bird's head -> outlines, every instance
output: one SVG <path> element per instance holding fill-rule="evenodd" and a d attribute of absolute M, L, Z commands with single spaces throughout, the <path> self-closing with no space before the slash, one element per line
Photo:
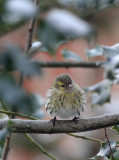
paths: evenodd
<path fill-rule="evenodd" d="M 73 91 L 74 87 L 73 81 L 70 76 L 69 74 L 62 74 L 57 77 L 56 78 L 54 82 L 53 88 L 54 87 L 60 91 L 67 93 L 71 93 Z"/>

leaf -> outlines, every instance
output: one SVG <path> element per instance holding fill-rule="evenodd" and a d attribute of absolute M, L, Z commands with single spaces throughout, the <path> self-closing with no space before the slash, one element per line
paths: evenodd
<path fill-rule="evenodd" d="M 78 55 L 74 53 L 73 52 L 66 49 L 65 49 L 61 52 L 62 54 L 64 59 L 69 60 L 82 61 L 82 58 Z"/>
<path fill-rule="evenodd" d="M 40 95 L 35 93 L 34 95 L 33 93 L 33 98 L 35 101 L 39 109 L 39 106 L 45 105 L 45 99 Z"/>
<path fill-rule="evenodd" d="M 61 36 L 54 30 L 53 29 L 50 25 L 46 23 L 47 22 L 42 20 L 39 22 L 39 26 L 38 35 L 37 33 L 38 37 L 43 44 L 44 47 L 47 52 L 53 55 L 55 54 L 57 43 L 61 40 L 62 42 L 63 37 L 59 37 Z"/>
<path fill-rule="evenodd" d="M 100 157 L 101 159 L 102 160 L 102 158 L 100 156 L 96 156 L 88 159 L 91 160 L 100 160 Z M 103 156 L 103 160 L 110 160 L 106 157 L 104 157 Z"/>
<path fill-rule="evenodd" d="M 41 72 L 39 67 L 36 62 L 31 61 L 28 57 L 24 56 L 22 51 L 18 46 L 11 45 L 7 46 L 6 47 L 3 52 L 2 50 L 0 56 L 0 61 L 1 71 L 4 72 L 12 71 L 16 71 L 16 70 L 21 72 L 25 74 L 23 75 L 30 76 L 35 75 L 40 73 Z"/>
<path fill-rule="evenodd" d="M 40 20 L 39 24 L 38 37 L 43 44 L 47 49 L 49 53 L 54 54 L 55 54 L 56 48 L 57 50 L 58 45 L 69 40 L 69 39 L 81 37 L 89 37 L 92 32 L 92 28 L 88 23 L 81 19 L 76 16 L 68 11 L 61 9 L 54 9 L 50 11 L 49 11 L 47 15 L 44 20 Z"/>
<path fill-rule="evenodd" d="M 5 144 L 5 142 L 7 136 L 10 132 L 10 128 L 13 123 L 11 120 L 9 120 L 6 126 L 6 127 L 1 130 L 0 131 L 0 158 L 3 153 L 3 149 Z"/>
<path fill-rule="evenodd" d="M 119 69 L 115 69 L 114 72 L 115 78 L 118 79 L 119 79 Z"/>
<path fill-rule="evenodd" d="M 39 95 L 37 94 L 33 94 L 35 95 L 32 95 L 33 104 L 34 108 L 34 110 L 31 114 L 32 116 L 37 118 L 40 119 L 44 117 L 44 112 L 41 107 L 45 104 L 45 102 L 44 98 L 43 98 Z"/>
<path fill-rule="evenodd" d="M 69 37 L 84 37 L 90 34 L 92 30 L 91 26 L 85 21 L 79 18 L 70 12 L 62 9 L 54 9 L 52 10 L 51 10 L 46 18 L 46 21 L 56 30 L 62 34 Z"/>
<path fill-rule="evenodd" d="M 37 42 L 33 42 L 31 47 L 29 51 L 29 54 L 32 55 L 38 51 L 40 51 L 41 47 L 42 47 L 42 43 L 39 41 L 35 41 Z"/>
<path fill-rule="evenodd" d="M 98 156 L 104 156 L 110 158 L 111 154 L 110 155 L 110 150 L 108 142 L 102 142 L 100 151 L 99 152 L 97 155 Z M 110 144 L 113 154 L 116 150 L 116 142 L 114 141 L 110 141 Z"/>
<path fill-rule="evenodd" d="M 87 57 L 89 58 L 97 56 L 102 56 L 103 54 L 103 48 L 99 45 L 94 48 L 89 50 L 86 50 Z"/>
<path fill-rule="evenodd" d="M 115 127 L 114 125 L 112 129 L 116 130 L 118 133 L 119 135 L 119 125 L 115 125 Z"/>
<path fill-rule="evenodd" d="M 96 105 L 97 104 L 101 106 L 102 105 L 106 103 L 109 103 L 110 101 L 110 93 L 111 93 L 110 89 L 108 90 L 104 90 L 99 94 L 95 94 L 97 93 L 92 94 L 92 99 L 91 97 L 92 101 L 92 106 Z"/>
<path fill-rule="evenodd" d="M 106 79 L 100 82 L 95 85 L 88 87 L 85 88 L 85 91 L 90 92 L 88 91 L 93 92 L 92 97 L 92 106 L 97 105 L 95 104 L 102 105 L 105 103 L 109 103 L 110 102 L 110 98 L 111 90 L 112 82 L 110 80 Z"/>
<path fill-rule="evenodd" d="M 103 50 L 103 54 L 106 58 L 110 58 L 114 56 L 119 55 L 119 43 L 116 44 L 112 46 L 104 46 L 102 45 Z"/>
<path fill-rule="evenodd" d="M 114 56 L 110 58 L 104 63 L 102 65 L 103 68 L 108 71 L 111 70 L 119 68 L 119 55 L 115 55 L 117 56 Z"/>
<path fill-rule="evenodd" d="M 6 33 L 11 31 L 16 28 L 18 28 L 22 25 L 27 21 L 33 17 L 35 17 L 37 14 L 37 9 L 35 5 L 32 1 L 33 0 L 0 0 L 0 35 L 2 35 L 6 34 Z"/>
<path fill-rule="evenodd" d="M 8 133 L 8 128 L 6 128 L 8 127 L 4 128 L 1 130 L 0 131 L 0 145 L 2 141 L 5 140 L 6 137 Z"/>
<path fill-rule="evenodd" d="M 113 84 L 117 84 L 119 81 L 119 55 L 115 55 L 117 56 L 114 56 L 110 58 L 106 59 L 108 60 L 102 64 L 101 67 L 103 67 L 105 72 L 105 78 L 106 78 L 111 80 Z"/>
<path fill-rule="evenodd" d="M 118 3 L 118 0 L 116 1 L 109 1 L 105 0 L 102 2 L 103 1 L 98 1 L 98 4 L 97 1 L 93 0 L 84 0 L 86 1 L 82 0 L 72 0 L 74 1 L 70 0 L 58 0 L 59 3 L 63 5 L 63 7 L 66 7 L 73 8 L 73 10 L 77 11 L 75 12 L 80 11 L 79 13 L 84 16 L 89 16 L 95 14 L 96 11 L 97 13 L 99 9 L 99 11 L 102 9 L 110 7 L 108 6 L 113 7 L 111 6 L 115 4 Z"/>
<path fill-rule="evenodd" d="M 6 137 L 9 132 L 7 127 L 6 127 L 1 130 L 0 131 L 0 158 L 3 152 L 4 145 Z"/>
<path fill-rule="evenodd" d="M 35 110 L 35 112 L 31 115 L 36 118 L 41 119 L 44 117 L 44 111 L 42 109 L 39 109 Z"/>
<path fill-rule="evenodd" d="M 119 151 L 117 151 L 113 153 L 114 160 L 119 160 Z M 112 158 L 110 159 L 112 160 Z"/>
<path fill-rule="evenodd" d="M 107 78 L 112 80 L 119 79 L 119 55 L 117 55 L 115 56 L 110 58 L 100 66 L 103 67 L 105 71 L 105 75 L 107 75 L 104 77 L 108 77 Z"/>
<path fill-rule="evenodd" d="M 106 157 L 104 157 L 104 160 L 110 160 Z"/>
<path fill-rule="evenodd" d="M 19 21 L 29 19 L 36 15 L 37 9 L 34 3 L 30 0 L 29 1 L 27 0 L 7 0 L 4 7 L 5 7 L 6 13 L 3 18 L 4 18 L 5 22 L 8 23 L 15 23 Z"/>
<path fill-rule="evenodd" d="M 16 83 L 15 80 L 9 77 L 10 78 L 3 76 L 5 77 L 1 76 L 0 77 L 0 101 L 2 101 L 9 109 L 10 110 L 12 109 L 13 111 L 17 111 L 25 113 L 30 114 L 34 112 L 36 108 L 36 101 L 32 98 L 32 94 L 27 93 L 24 89 L 19 87 Z"/>
<path fill-rule="evenodd" d="M 89 160 L 98 160 L 98 157 L 96 155 L 95 157 L 89 158 Z"/>
<path fill-rule="evenodd" d="M 25 58 L 24 59 L 19 61 L 19 63 L 18 61 L 15 67 L 14 65 L 14 70 L 17 70 L 21 72 L 22 73 L 24 73 L 24 77 L 25 76 L 29 77 L 39 75 L 41 74 L 41 70 L 37 62 L 29 60 L 30 59 Z"/>
<path fill-rule="evenodd" d="M 86 87 L 85 88 L 86 91 L 90 91 L 99 93 L 104 89 L 110 88 L 112 86 L 112 82 L 110 80 L 106 79 L 92 86 Z"/>
<path fill-rule="evenodd" d="M 5 24 L 3 16 L 5 15 L 6 11 L 4 5 L 5 7 L 6 1 L 7 0 L 1 0 L 0 3 L 0 33 L 4 30 Z"/>
<path fill-rule="evenodd" d="M 86 53 L 89 58 L 98 56 L 102 56 L 102 55 L 107 58 L 113 58 L 115 56 L 119 55 L 119 43 L 116 44 L 112 46 L 109 46 L 99 45 L 92 49 L 86 51 Z"/>

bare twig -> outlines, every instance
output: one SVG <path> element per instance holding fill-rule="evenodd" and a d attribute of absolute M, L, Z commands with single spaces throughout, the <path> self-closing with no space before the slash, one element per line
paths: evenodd
<path fill-rule="evenodd" d="M 2 106 L 2 108 L 6 111 L 8 111 L 8 109 L 6 105 L 4 104 L 2 100 L 0 102 Z"/>
<path fill-rule="evenodd" d="M 81 119 L 77 121 L 77 124 L 76 124 L 71 120 L 57 120 L 55 125 L 54 128 L 51 121 L 43 120 L 30 120 L 14 119 L 10 121 L 12 121 L 12 125 L 10 126 L 11 132 L 20 133 L 33 133 L 48 134 L 65 133 L 70 133 L 83 132 L 87 131 L 96 130 L 101 128 L 110 127 L 114 125 L 119 125 L 119 113 L 115 113 L 117 114 L 102 115 L 104 116 L 95 117 L 87 119 Z M 0 123 L 0 129 L 3 129 L 7 124 L 9 120 L 3 120 L 1 118 Z"/>
<path fill-rule="evenodd" d="M 33 18 L 30 23 L 29 27 L 28 32 L 27 44 L 25 50 L 25 54 L 28 54 L 29 50 L 32 45 L 33 32 L 34 30 L 36 18 Z M 34 3 L 37 4 L 38 4 L 38 0 L 35 0 Z"/>
<path fill-rule="evenodd" d="M 67 133 L 67 135 L 77 138 L 79 138 L 87 140 L 91 140 L 92 141 L 101 143 L 102 141 L 101 140 L 88 137 L 84 136 L 76 135 L 71 133 Z"/>
<path fill-rule="evenodd" d="M 10 143 L 11 137 L 11 133 L 6 137 L 4 147 L 2 154 L 2 160 L 7 160 L 7 156 L 10 149 Z"/>
<path fill-rule="evenodd" d="M 50 158 L 50 159 L 55 160 L 59 160 L 57 158 L 47 152 L 46 151 L 42 146 L 39 146 L 41 145 L 37 143 L 30 135 L 26 134 L 23 135 L 38 148 L 42 153 Z"/>
<path fill-rule="evenodd" d="M 2 158 L 3 160 L 7 160 L 7 158 L 10 148 L 11 134 L 12 133 L 9 133 L 6 138 L 5 141 L 3 150 L 2 154 Z M 7 107 L 3 102 L 2 100 L 1 103 L 1 104 L 3 108 L 6 112 L 8 112 L 8 108 Z M 11 115 L 8 116 L 11 118 Z"/>
<path fill-rule="evenodd" d="M 40 66 L 38 67 L 41 67 L 48 68 L 46 67 L 51 68 L 66 68 L 75 67 L 90 68 L 101 68 L 101 65 L 105 62 L 96 61 L 98 62 L 63 62 L 59 61 L 53 62 L 55 61 L 49 62 L 51 61 L 47 62 L 40 62 L 42 61 L 36 63 Z"/>
<path fill-rule="evenodd" d="M 13 115 L 18 116 L 29 119 L 33 120 L 37 120 L 38 119 L 31 116 L 23 114 L 18 113 L 16 112 L 8 111 L 0 110 L 0 113 L 3 113 L 9 115 Z"/>
<path fill-rule="evenodd" d="M 107 140 L 109 146 L 112 159 L 113 160 L 114 160 L 113 153 L 111 147 L 110 142 L 108 138 L 107 131 L 106 133 L 106 128 L 104 128 L 105 134 L 105 136 Z"/>
<path fill-rule="evenodd" d="M 34 31 L 35 24 L 36 18 L 34 17 L 30 22 L 28 30 L 28 34 L 26 46 L 25 48 L 25 52 L 24 53 L 28 55 L 30 47 L 32 46 L 33 30 Z M 24 75 L 25 74 L 21 73 L 19 79 L 19 86 L 22 86 L 23 81 L 24 77 Z M 37 4 L 38 4 L 38 0 L 34 0 L 34 3 Z"/>
<path fill-rule="evenodd" d="M 27 42 L 27 44 L 25 50 L 25 54 L 28 54 L 29 50 L 32 45 L 33 29 L 34 31 L 35 22 L 35 18 L 33 18 L 30 23 L 28 31 L 29 31 Z"/>

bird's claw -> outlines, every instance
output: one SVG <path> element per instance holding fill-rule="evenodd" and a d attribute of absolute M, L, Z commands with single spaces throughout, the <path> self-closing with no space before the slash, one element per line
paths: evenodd
<path fill-rule="evenodd" d="M 77 124 L 78 121 L 76 121 L 80 118 L 75 116 L 72 120 Z"/>
<path fill-rule="evenodd" d="M 54 118 L 49 121 L 52 121 L 53 125 L 54 126 L 55 126 L 57 118 L 55 116 Z"/>

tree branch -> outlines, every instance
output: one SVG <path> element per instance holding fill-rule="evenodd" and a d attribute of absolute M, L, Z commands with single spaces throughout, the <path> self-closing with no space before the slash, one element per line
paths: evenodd
<path fill-rule="evenodd" d="M 33 30 L 34 31 L 35 24 L 36 18 L 32 18 L 30 22 L 28 30 L 28 34 L 27 41 L 24 53 L 27 55 L 28 55 L 30 47 L 32 46 Z M 24 77 L 24 74 L 21 72 L 19 79 L 19 86 L 22 86 L 23 81 Z M 34 2 L 37 6 L 38 3 L 38 0 L 34 0 Z"/>
<path fill-rule="evenodd" d="M 48 62 L 38 62 L 37 60 L 36 64 L 37 62 L 37 66 L 38 64 L 40 68 L 41 67 L 48 68 L 46 67 L 50 68 L 49 67 L 53 68 L 58 67 L 56 68 L 61 68 L 61 67 L 63 68 L 66 67 L 64 68 L 75 67 L 90 68 L 101 68 L 101 65 L 105 62 L 96 61 L 98 62 L 63 62 L 59 61 L 53 62 L 55 61 L 51 62 L 50 61 Z"/>
<path fill-rule="evenodd" d="M 31 49 L 32 43 L 33 33 L 35 25 L 36 18 L 33 18 L 30 23 L 29 26 L 28 33 L 28 37 L 26 46 L 25 50 L 25 54 L 28 54 L 30 47 Z M 34 2 L 37 6 L 38 3 L 38 0 L 34 0 Z"/>
<path fill-rule="evenodd" d="M 2 154 L 2 158 L 3 160 L 7 160 L 7 158 L 10 148 L 11 134 L 12 133 L 9 133 L 6 138 L 5 141 Z M 7 113 L 8 111 L 7 106 L 2 102 L 4 101 L 1 101 L 1 104 L 3 108 L 4 108 Z M 11 117 L 11 115 L 7 115 L 9 116 L 10 119 Z"/>
<path fill-rule="evenodd" d="M 0 110 L 0 114 L 1 113 L 9 115 L 19 116 L 25 118 L 35 120 L 36 120 L 38 119 L 31 116 L 23 114 L 22 114 L 15 112 L 10 111 Z"/>
<path fill-rule="evenodd" d="M 95 117 L 87 119 L 82 119 L 78 120 L 77 124 L 76 124 L 71 120 L 58 120 L 57 119 L 56 124 L 53 128 L 53 125 L 51 121 L 43 120 L 23 120 L 19 119 L 5 120 L 0 120 L 0 129 L 2 129 L 7 125 L 9 121 L 12 121 L 12 125 L 10 127 L 11 131 L 17 133 L 33 133 L 48 134 L 65 133 L 71 133 L 82 132 L 94 130 L 102 128 L 110 127 L 114 125 L 119 125 L 119 113 L 115 113 L 117 114 L 102 115 L 104 116 Z"/>
<path fill-rule="evenodd" d="M 23 135 L 38 148 L 43 154 L 47 156 L 51 159 L 53 160 L 57 160 L 59 159 L 55 157 L 47 152 L 46 151 L 42 146 L 39 146 L 41 145 L 37 143 L 30 135 L 26 134 Z"/>
<path fill-rule="evenodd" d="M 86 139 L 84 140 L 89 140 L 100 143 L 103 142 L 101 140 L 97 139 L 84 136 L 76 135 L 71 133 L 67 133 L 67 135 L 77 138 Z"/>
<path fill-rule="evenodd" d="M 2 154 L 2 160 L 7 160 L 8 153 L 10 149 L 10 145 L 11 137 L 11 132 L 8 136 L 7 134 L 7 137 L 6 137 L 4 146 Z"/>
<path fill-rule="evenodd" d="M 109 141 L 107 133 L 106 128 L 104 128 L 105 134 L 105 136 L 107 140 L 109 146 L 112 159 L 113 160 L 114 160 L 112 149 L 110 143 L 110 141 Z"/>

